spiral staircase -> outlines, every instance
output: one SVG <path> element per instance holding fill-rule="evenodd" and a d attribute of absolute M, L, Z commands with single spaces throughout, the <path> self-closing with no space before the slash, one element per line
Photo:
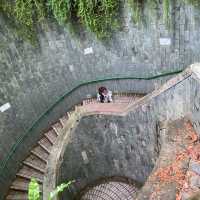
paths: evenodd
<path fill-rule="evenodd" d="M 40 186 L 41 193 L 42 193 L 43 183 L 45 171 L 49 156 L 51 152 L 52 147 L 56 142 L 57 138 L 61 132 L 64 128 L 67 121 L 69 119 L 73 112 L 76 112 L 76 108 L 75 110 L 69 111 L 54 124 L 50 128 L 47 132 L 44 133 L 42 139 L 39 140 L 35 146 L 30 152 L 29 156 L 23 161 L 20 169 L 17 173 L 15 178 L 12 183 L 6 196 L 6 200 L 28 200 L 28 186 L 31 178 L 35 178 L 38 182 Z M 103 113 L 106 114 L 119 113 L 123 111 L 129 104 L 132 104 L 145 95 L 141 94 L 122 93 L 114 94 L 112 103 L 104 103 L 104 104 L 97 102 L 95 98 L 89 98 L 83 101 L 82 104 L 77 105 L 76 107 L 82 107 L 88 112 L 93 112 L 101 114 Z"/>

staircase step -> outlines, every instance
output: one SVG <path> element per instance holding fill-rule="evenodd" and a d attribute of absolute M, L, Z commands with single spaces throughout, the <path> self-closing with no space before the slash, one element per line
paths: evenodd
<path fill-rule="evenodd" d="M 53 125 L 56 129 L 57 127 L 58 132 L 59 131 L 63 129 L 62 125 L 59 121 Z"/>
<path fill-rule="evenodd" d="M 52 145 L 47 138 L 43 137 L 38 143 L 49 155 L 52 147 Z"/>
<path fill-rule="evenodd" d="M 59 122 L 58 122 L 52 126 L 53 129 L 56 133 L 58 136 L 60 133 L 60 132 L 63 128 L 62 124 Z"/>
<path fill-rule="evenodd" d="M 44 174 L 41 172 L 37 170 L 35 170 L 28 166 L 24 165 L 19 171 L 16 175 L 18 176 L 16 177 L 19 177 L 27 179 L 31 180 L 29 179 L 34 178 L 40 182 L 40 183 L 44 181 L 43 180 Z"/>
<path fill-rule="evenodd" d="M 65 115 L 64 116 L 60 118 L 60 122 L 62 125 L 63 128 L 68 120 L 68 117 L 69 116 Z"/>
<path fill-rule="evenodd" d="M 17 192 L 12 192 L 12 194 L 8 193 L 10 194 L 6 197 L 6 200 L 28 200 L 28 194 L 25 192 L 21 192 L 20 194 L 17 190 Z"/>
<path fill-rule="evenodd" d="M 38 142 L 39 145 L 49 154 L 50 154 L 50 150 L 43 145 L 42 143 Z"/>
<path fill-rule="evenodd" d="M 68 118 L 72 115 L 73 111 L 69 111 L 67 112 Z"/>
<path fill-rule="evenodd" d="M 28 186 L 30 182 L 31 181 L 20 177 L 17 177 L 13 182 L 10 188 L 11 189 L 17 191 L 15 190 L 22 191 L 28 191 Z"/>
<path fill-rule="evenodd" d="M 47 139 L 48 139 L 52 146 L 56 141 L 57 139 L 57 135 L 53 129 L 51 129 L 46 133 L 44 134 Z"/>
<path fill-rule="evenodd" d="M 47 163 L 47 161 L 49 154 L 45 151 L 44 150 L 41 146 L 37 145 L 39 146 L 36 146 L 32 151 L 31 149 L 31 153 L 38 157 L 40 159 Z"/>
<path fill-rule="evenodd" d="M 31 178 L 35 178 L 36 179 L 38 183 L 43 183 L 43 180 L 39 178 L 33 177 L 29 175 L 23 174 L 20 172 L 21 173 L 17 173 L 16 176 L 22 178 L 29 180 L 31 180 Z"/>
<path fill-rule="evenodd" d="M 31 154 L 24 160 L 27 162 L 32 163 L 30 164 L 34 165 L 39 168 L 44 169 L 46 168 L 46 161 L 44 161 L 36 156 L 32 154 Z"/>
<path fill-rule="evenodd" d="M 13 182 L 10 188 L 11 189 L 17 191 L 28 191 L 28 187 L 29 187 L 30 180 L 19 177 L 17 177 Z M 42 191 L 42 186 L 43 185 L 39 184 L 40 188 L 40 191 Z"/>
<path fill-rule="evenodd" d="M 42 173 L 45 173 L 45 169 L 43 169 L 39 167 L 34 164 L 31 163 L 27 161 L 23 161 L 23 164 L 29 167 Z"/>
<path fill-rule="evenodd" d="M 46 160 L 39 154 L 33 150 L 31 151 L 31 155 L 33 155 L 37 157 L 41 160 L 47 164 L 47 160 Z"/>

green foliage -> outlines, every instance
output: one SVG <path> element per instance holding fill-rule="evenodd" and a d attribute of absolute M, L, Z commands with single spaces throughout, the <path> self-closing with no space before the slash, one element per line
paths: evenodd
<path fill-rule="evenodd" d="M 13 4 L 8 0 L 0 0 L 0 12 L 6 13 L 8 16 L 12 16 L 13 14 Z"/>
<path fill-rule="evenodd" d="M 39 200 L 41 199 L 40 196 L 39 184 L 37 182 L 34 178 L 32 178 L 30 184 L 29 182 L 28 195 L 28 200 Z M 64 191 L 64 189 L 68 188 L 74 181 L 70 181 L 67 183 L 62 183 L 61 185 L 57 186 L 57 188 L 51 192 L 50 193 L 48 199 L 49 200 L 53 200 L 53 198 L 57 196 L 60 193 Z"/>
<path fill-rule="evenodd" d="M 186 2 L 187 2 L 195 7 L 200 7 L 200 1 L 198 0 L 186 0 Z"/>
<path fill-rule="evenodd" d="M 163 0 L 163 16 L 165 24 L 169 27 L 170 19 L 170 0 Z"/>
<path fill-rule="evenodd" d="M 102 39 L 106 39 L 111 37 L 113 31 L 117 30 L 119 27 L 119 20 L 120 0 L 0 0 L 0 11 L 7 15 L 12 21 L 15 25 L 16 31 L 21 37 L 26 39 L 32 42 L 37 39 L 36 35 L 37 29 L 37 25 L 44 21 L 48 15 L 50 11 L 58 22 L 58 23 L 63 25 L 67 23 L 75 24 L 74 21 L 78 24 L 82 24 L 88 29 L 96 34 L 98 38 Z M 127 0 L 129 5 L 132 9 L 132 16 L 134 23 L 139 23 L 142 19 L 143 11 L 145 3 L 150 7 L 157 7 L 162 1 L 163 9 L 163 18 L 166 24 L 169 25 L 170 19 L 170 6 L 171 0 Z M 200 7 L 200 0 L 184 0 L 182 1 L 193 5 L 196 7 Z"/>
<path fill-rule="evenodd" d="M 71 0 L 48 0 L 48 4 L 50 7 L 52 11 L 54 16 L 59 23 L 59 24 L 63 24 L 67 22 L 71 18 L 71 14 L 73 10 L 74 5 L 72 4 L 75 3 Z"/>
<path fill-rule="evenodd" d="M 128 0 L 129 5 L 133 11 L 132 16 L 133 22 L 136 24 L 140 22 L 141 22 L 142 18 L 143 7 L 144 3 L 145 0 Z"/>
<path fill-rule="evenodd" d="M 62 183 L 61 185 L 57 186 L 57 188 L 50 193 L 48 200 L 53 200 L 54 196 L 55 197 L 60 193 L 64 191 L 64 189 L 68 188 L 74 181 L 70 181 L 67 183 Z"/>
<path fill-rule="evenodd" d="M 40 22 L 44 19 L 46 15 L 46 11 L 44 3 L 44 1 L 40 0 L 16 0 L 15 3 L 14 13 L 16 16 L 16 18 L 20 24 L 22 24 L 32 28 L 33 26 L 39 22 Z"/>
<path fill-rule="evenodd" d="M 39 185 L 35 179 L 33 178 L 32 177 L 30 184 L 29 182 L 28 195 L 28 199 L 31 200 L 40 200 L 40 194 Z"/>
<path fill-rule="evenodd" d="M 112 31 L 116 30 L 119 26 L 118 19 L 117 21 L 119 6 L 119 0 L 76 0 L 76 1 L 78 8 L 78 16 L 81 20 L 83 24 L 85 24 L 87 28 L 89 28 L 92 32 L 96 33 L 97 37 L 101 39 L 109 38 L 111 35 Z"/>
<path fill-rule="evenodd" d="M 33 44 L 37 40 L 36 33 L 37 24 L 41 22 L 45 19 L 46 13 L 46 9 L 45 4 L 43 0 L 17 0 L 13 1 L 9 0 L 8 1 L 4 0 L 0 0 L 0 12 L 2 12 L 10 19 L 12 26 L 14 30 L 22 39 L 27 40 Z"/>
<path fill-rule="evenodd" d="M 6 0 L 1 0 L 0 7 L 0 11 L 4 11 L 8 13 L 11 18 L 17 22 L 18 26 L 22 27 L 23 25 L 23 30 L 28 30 L 26 31 L 20 32 L 25 35 L 30 39 L 36 32 L 36 25 L 45 19 L 47 15 L 47 5 L 48 5 L 54 16 L 59 24 L 64 24 L 73 20 L 77 20 L 77 23 L 81 23 L 80 22 L 97 35 L 98 38 L 103 39 L 109 38 L 114 30 L 116 30 L 119 26 L 118 20 L 119 8 L 120 0 L 47 0 L 47 4 L 46 6 L 45 1 L 41 0 L 15 0 L 15 3 L 9 2 L 8 4 Z"/>
<path fill-rule="evenodd" d="M 75 19 L 78 23 L 80 22 L 97 35 L 97 37 L 101 39 L 105 39 L 110 37 L 113 31 L 117 29 L 119 24 L 117 19 L 119 7 L 119 0 L 48 0 L 48 3 L 53 13 L 59 24 L 63 24 L 70 21 Z M 74 19 L 71 18 L 74 17 Z"/>

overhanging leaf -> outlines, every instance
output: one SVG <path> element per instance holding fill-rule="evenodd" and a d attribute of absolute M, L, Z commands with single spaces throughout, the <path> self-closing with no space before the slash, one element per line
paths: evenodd
<path fill-rule="evenodd" d="M 67 183 L 62 183 L 61 185 L 57 186 L 57 188 L 50 193 L 48 200 L 51 200 L 55 197 L 61 192 L 63 192 L 64 189 L 69 187 L 73 182 L 76 182 L 74 181 L 70 181 Z"/>
<path fill-rule="evenodd" d="M 30 184 L 29 182 L 28 195 L 28 200 L 40 200 L 40 194 L 39 185 L 36 180 L 37 179 L 32 178 Z"/>

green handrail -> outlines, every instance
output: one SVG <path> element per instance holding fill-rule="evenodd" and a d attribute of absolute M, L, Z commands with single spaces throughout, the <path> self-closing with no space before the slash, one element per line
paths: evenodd
<path fill-rule="evenodd" d="M 83 82 L 81 82 L 78 84 L 73 88 L 65 93 L 53 104 L 43 113 L 39 116 L 37 120 L 34 121 L 32 125 L 23 135 L 19 137 L 16 143 L 12 146 L 10 151 L 5 159 L 3 159 L 0 163 L 0 176 L 1 176 L 5 169 L 8 162 L 12 157 L 19 146 L 24 140 L 31 132 L 31 131 L 45 116 L 46 115 L 60 102 L 66 97 L 69 96 L 72 92 L 85 85 L 87 85 L 101 82 L 113 80 L 125 80 L 129 79 L 142 80 L 150 80 L 155 79 L 166 76 L 177 74 L 183 71 L 185 69 L 180 69 L 182 70 L 171 71 L 173 72 L 167 72 L 152 76 L 146 77 L 131 77 L 133 76 L 122 77 L 116 76 L 118 77 L 112 77 L 99 79 Z"/>

